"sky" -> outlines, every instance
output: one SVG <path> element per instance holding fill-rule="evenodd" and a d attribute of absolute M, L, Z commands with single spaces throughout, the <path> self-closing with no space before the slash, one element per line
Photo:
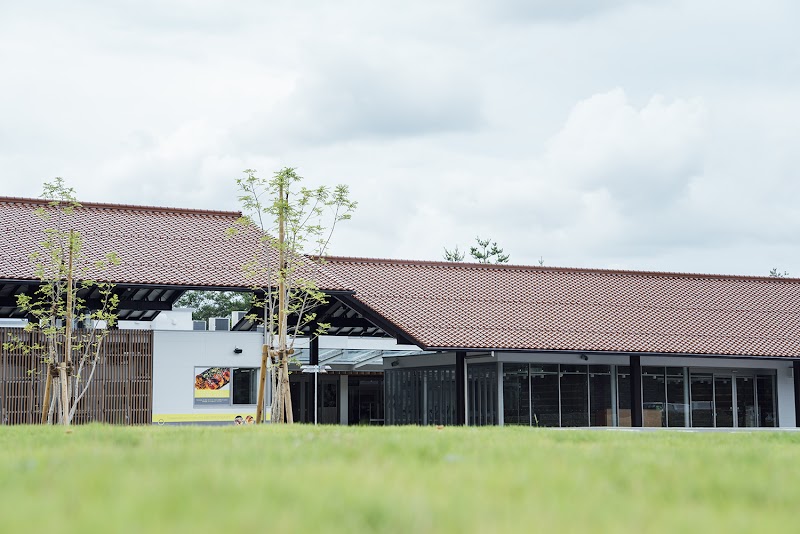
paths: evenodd
<path fill-rule="evenodd" d="M 235 180 L 249 167 L 266 176 L 285 166 L 296 167 L 309 186 L 347 184 L 359 206 L 352 219 L 338 226 L 330 252 L 338 255 L 438 260 L 446 247 L 468 248 L 477 236 L 494 239 L 516 263 L 554 266 L 761 275 L 775 267 L 800 277 L 800 30 L 800 3 L 793 1 L 734 2 L 719 0 L 492 0 L 376 2 L 145 0 L 47 2 L 0 2 L 0 196 L 38 197 L 44 182 L 62 176 L 83 201 L 229 210 L 239 210 Z"/>

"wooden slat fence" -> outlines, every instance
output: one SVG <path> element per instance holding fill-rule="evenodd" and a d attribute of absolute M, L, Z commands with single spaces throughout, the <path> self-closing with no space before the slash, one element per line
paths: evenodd
<path fill-rule="evenodd" d="M 98 422 L 127 425 L 151 424 L 152 414 L 153 333 L 149 330 L 112 330 L 104 341 L 100 360 L 89 390 L 81 401 L 73 423 Z M 33 355 L 24 355 L 22 351 L 2 349 L 2 344 L 18 337 L 27 343 L 35 340 L 39 333 L 27 333 L 21 328 L 0 328 L 0 425 L 38 423 L 41 412 L 45 366 Z"/>

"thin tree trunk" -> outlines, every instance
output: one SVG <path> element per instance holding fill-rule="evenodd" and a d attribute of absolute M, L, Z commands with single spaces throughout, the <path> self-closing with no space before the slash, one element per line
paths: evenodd
<path fill-rule="evenodd" d="M 279 357 L 278 388 L 281 398 L 278 405 L 278 423 L 292 423 L 291 408 L 291 397 L 288 384 L 287 337 L 288 323 L 287 313 L 288 301 L 286 282 L 286 255 L 285 244 L 286 240 L 285 229 L 285 223 L 288 199 L 284 199 L 284 192 L 283 181 L 279 186 L 280 209 L 278 210 L 279 224 L 279 244 L 278 299 L 278 349 Z"/>
<path fill-rule="evenodd" d="M 282 369 L 282 386 L 284 397 L 284 401 L 285 419 L 286 423 L 291 424 L 294 422 L 293 417 L 290 386 L 288 364 L 288 360 L 285 356 L 284 359 Z"/>
<path fill-rule="evenodd" d="M 61 409 L 62 419 L 61 423 L 66 426 L 69 426 L 68 415 L 68 395 L 67 372 L 66 363 L 62 362 L 59 366 L 59 376 L 61 395 Z"/>
<path fill-rule="evenodd" d="M 90 387 L 94 376 L 99 358 L 99 351 L 101 345 L 97 345 L 97 348 L 93 358 L 91 370 L 87 378 L 83 383 L 85 384 L 82 390 L 78 393 L 80 385 L 76 380 L 74 384 L 75 397 L 70 412 L 70 420 L 72 420 L 76 413 L 78 405 Z M 80 376 L 79 372 L 76 376 Z M 101 341 L 98 343 L 102 343 L 102 339 Z"/>
<path fill-rule="evenodd" d="M 257 403 L 256 420 L 256 424 L 261 424 L 264 418 L 263 407 L 264 409 L 266 379 L 267 377 L 267 361 L 269 348 L 265 343 L 262 347 L 261 362 L 259 379 Z"/>
<path fill-rule="evenodd" d="M 273 364 L 271 376 L 271 384 L 273 392 L 273 400 L 271 410 L 271 423 L 279 423 L 280 421 L 282 401 L 282 391 L 280 387 L 280 364 Z"/>
<path fill-rule="evenodd" d="M 51 404 L 51 392 L 53 380 L 52 373 L 52 368 L 50 364 L 48 364 L 46 369 L 47 375 L 45 384 L 45 388 L 42 400 L 41 425 L 43 425 L 47 423 L 49 413 Z"/>
<path fill-rule="evenodd" d="M 51 424 L 60 423 L 61 411 L 61 401 L 60 380 L 58 377 L 54 377 L 52 395 L 52 399 L 50 413 L 48 417 L 48 423 Z"/>
<path fill-rule="evenodd" d="M 68 371 L 71 367 L 73 326 L 72 324 L 73 312 L 73 246 L 74 232 L 70 229 L 68 240 L 69 251 L 68 256 L 67 289 L 66 299 L 65 320 L 66 326 L 65 353 L 64 360 L 60 366 L 60 370 L 62 381 L 61 387 L 62 393 L 62 400 L 63 424 L 67 426 L 70 424 L 69 395 L 69 390 L 67 378 Z"/>

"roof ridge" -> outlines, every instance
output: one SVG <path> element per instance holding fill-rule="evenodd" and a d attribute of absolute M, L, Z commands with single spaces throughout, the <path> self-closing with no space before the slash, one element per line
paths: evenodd
<path fill-rule="evenodd" d="M 474 268 L 488 270 L 496 269 L 501 270 L 521 270 L 526 271 L 601 274 L 629 276 L 646 276 L 662 278 L 710 279 L 727 280 L 780 282 L 799 283 L 800 278 L 744 275 L 735 275 L 704 273 L 623 269 L 611 269 L 545 266 L 516 264 L 493 264 L 470 262 L 457 262 L 437 260 L 420 260 L 340 256 L 326 256 L 325 260 L 330 262 L 376 264 L 397 265 L 405 265 L 423 267 L 439 267 L 457 269 Z"/>
<path fill-rule="evenodd" d="M 231 216 L 242 217 L 242 211 L 233 211 L 183 208 L 160 206 L 89 202 L 84 202 L 78 201 L 81 208 L 107 209 L 111 210 L 128 211 L 169 213 L 226 216 Z M 52 200 L 37 198 L 31 198 L 7 196 L 0 196 L 0 203 L 9 204 L 23 204 L 46 205 Z"/>

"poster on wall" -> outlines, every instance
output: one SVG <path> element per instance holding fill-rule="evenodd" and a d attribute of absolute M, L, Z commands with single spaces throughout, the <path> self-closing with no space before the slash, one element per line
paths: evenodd
<path fill-rule="evenodd" d="M 229 386 L 231 378 L 231 368 L 227 367 L 195 367 L 194 400 L 194 405 L 230 405 L 231 399 L 231 387 Z"/>

